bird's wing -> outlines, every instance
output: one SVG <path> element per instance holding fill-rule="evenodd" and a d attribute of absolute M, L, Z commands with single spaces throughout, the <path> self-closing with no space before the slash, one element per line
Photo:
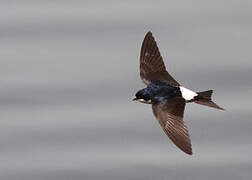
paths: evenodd
<path fill-rule="evenodd" d="M 173 142 L 176 146 L 180 148 L 181 150 L 190 155 L 192 154 L 192 150 L 191 145 L 188 129 L 183 120 L 183 117 L 185 105 L 185 100 L 180 97 L 177 96 L 169 100 L 167 100 L 163 102 L 153 102 L 152 105 L 153 112 L 159 123 L 164 131 L 167 135 Z"/>
<path fill-rule="evenodd" d="M 148 32 L 145 37 L 142 44 L 140 56 L 140 76 L 144 83 L 147 85 L 153 81 L 162 81 L 167 83 L 170 85 L 175 86 L 179 86 L 179 83 L 167 72 L 161 55 L 158 48 L 155 40 L 151 32 Z"/>

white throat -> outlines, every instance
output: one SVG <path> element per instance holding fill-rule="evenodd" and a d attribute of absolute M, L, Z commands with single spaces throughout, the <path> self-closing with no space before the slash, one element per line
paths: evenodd
<path fill-rule="evenodd" d="M 143 103 L 147 104 L 151 104 L 151 100 L 145 101 L 147 100 L 141 99 L 137 99 L 137 101 Z"/>
<path fill-rule="evenodd" d="M 198 95 L 198 94 L 193 91 L 190 90 L 184 87 L 181 86 L 179 87 L 182 94 L 182 96 L 186 101 L 190 101 L 191 100 Z"/>

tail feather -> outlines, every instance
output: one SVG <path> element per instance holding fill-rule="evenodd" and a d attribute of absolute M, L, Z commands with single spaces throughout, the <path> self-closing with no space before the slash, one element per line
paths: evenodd
<path fill-rule="evenodd" d="M 207 99 L 211 100 L 211 95 L 212 97 L 213 90 L 207 90 L 209 91 L 197 92 L 197 93 L 199 96 L 204 98 Z"/>
<path fill-rule="evenodd" d="M 214 90 L 207 90 L 209 91 L 197 92 L 198 96 L 196 97 L 194 102 L 198 104 L 204 105 L 207 106 L 218 109 L 223 110 L 225 110 L 219 106 L 212 101 L 211 98 L 213 91 Z"/>

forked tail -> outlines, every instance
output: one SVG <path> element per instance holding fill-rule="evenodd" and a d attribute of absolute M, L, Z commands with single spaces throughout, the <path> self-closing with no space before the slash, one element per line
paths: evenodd
<path fill-rule="evenodd" d="M 223 110 L 225 110 L 216 104 L 211 100 L 211 96 L 213 92 L 213 90 L 207 90 L 209 91 L 197 92 L 198 96 L 195 97 L 195 101 L 194 101 L 195 103 L 207 106 L 218 109 Z"/>

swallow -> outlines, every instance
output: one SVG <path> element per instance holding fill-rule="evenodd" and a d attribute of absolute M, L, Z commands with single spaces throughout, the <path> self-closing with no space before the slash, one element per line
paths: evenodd
<path fill-rule="evenodd" d="M 183 119 L 185 107 L 186 103 L 192 103 L 192 102 L 221 110 L 225 110 L 219 106 L 212 101 L 211 98 L 213 91 L 214 90 L 210 90 L 201 92 L 195 92 L 182 86 L 170 75 L 166 69 L 164 62 L 160 53 L 156 42 L 151 32 L 148 32 L 145 37 L 142 43 L 141 51 L 140 56 L 140 76 L 143 82 L 147 87 L 138 91 L 135 95 L 135 97 L 133 100 L 143 103 L 152 105 L 153 113 L 160 125 L 163 130 L 173 143 L 184 152 L 192 156 L 192 147 L 188 129 Z"/>

